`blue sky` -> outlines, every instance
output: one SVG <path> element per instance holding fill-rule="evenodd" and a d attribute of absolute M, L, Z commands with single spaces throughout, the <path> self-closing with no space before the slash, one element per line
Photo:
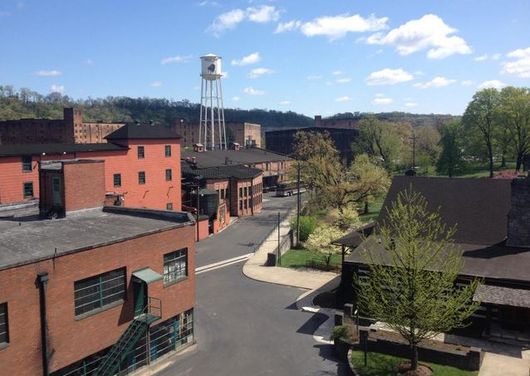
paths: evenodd
<path fill-rule="evenodd" d="M 289 1 L 153 0 L 149 1 L 57 0 L 0 0 L 0 83 L 29 88 L 44 93 L 59 91 L 75 98 L 114 96 L 145 96 L 200 101 L 200 56 L 211 52 L 223 57 L 225 107 L 258 108 L 295 111 L 310 115 L 354 111 L 405 111 L 423 113 L 462 113 L 477 88 L 504 85 L 530 86 L 530 0 L 457 0 L 449 1 L 407 0 L 295 0 Z"/>

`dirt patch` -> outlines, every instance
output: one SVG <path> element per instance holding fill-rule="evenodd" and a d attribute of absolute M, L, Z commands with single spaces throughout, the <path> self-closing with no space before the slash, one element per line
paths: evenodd
<path fill-rule="evenodd" d="M 409 376 L 429 376 L 433 375 L 433 372 L 431 368 L 427 365 L 420 363 L 417 368 L 416 370 L 410 370 L 411 363 L 402 363 L 398 365 L 397 370 L 400 375 Z"/>

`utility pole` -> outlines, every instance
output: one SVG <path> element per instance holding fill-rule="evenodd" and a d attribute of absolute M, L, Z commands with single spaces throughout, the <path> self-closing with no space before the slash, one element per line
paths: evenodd
<path fill-rule="evenodd" d="M 281 251 L 280 247 L 281 243 L 280 230 L 280 224 L 281 220 L 280 213 L 279 211 L 277 214 L 277 233 L 278 237 L 277 254 L 277 265 L 281 265 Z"/>
<path fill-rule="evenodd" d="M 200 196 L 199 191 L 200 193 L 200 187 L 198 183 L 197 182 L 196 189 L 196 210 L 197 236 L 197 243 L 199 240 L 199 210 L 200 200 Z"/>
<path fill-rule="evenodd" d="M 299 235 L 300 231 L 300 208 L 301 204 L 300 189 L 300 173 L 301 175 L 300 166 L 300 161 L 297 161 L 297 209 L 296 230 L 296 246 L 298 249 L 300 239 Z"/>

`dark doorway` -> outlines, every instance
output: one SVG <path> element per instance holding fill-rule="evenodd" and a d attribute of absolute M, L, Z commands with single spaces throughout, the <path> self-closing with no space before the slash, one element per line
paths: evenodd
<path fill-rule="evenodd" d="M 148 300 L 148 287 L 146 283 L 138 278 L 134 277 L 133 280 L 133 286 L 134 316 L 136 317 L 140 315 L 145 312 L 145 308 L 147 304 Z"/>

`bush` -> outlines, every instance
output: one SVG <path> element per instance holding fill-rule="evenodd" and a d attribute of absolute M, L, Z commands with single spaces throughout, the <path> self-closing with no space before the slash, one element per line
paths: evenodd
<path fill-rule="evenodd" d="M 335 326 L 332 331 L 331 338 L 331 340 L 334 340 L 339 339 L 344 341 L 347 342 L 351 341 L 352 339 L 351 331 L 349 327 L 345 325 L 338 325 L 340 326 Z"/>
<path fill-rule="evenodd" d="M 299 237 L 300 241 L 306 241 L 316 228 L 317 222 L 317 218 L 312 216 L 300 216 L 300 232 Z M 293 217 L 291 221 L 291 229 L 296 230 L 296 217 Z"/>

